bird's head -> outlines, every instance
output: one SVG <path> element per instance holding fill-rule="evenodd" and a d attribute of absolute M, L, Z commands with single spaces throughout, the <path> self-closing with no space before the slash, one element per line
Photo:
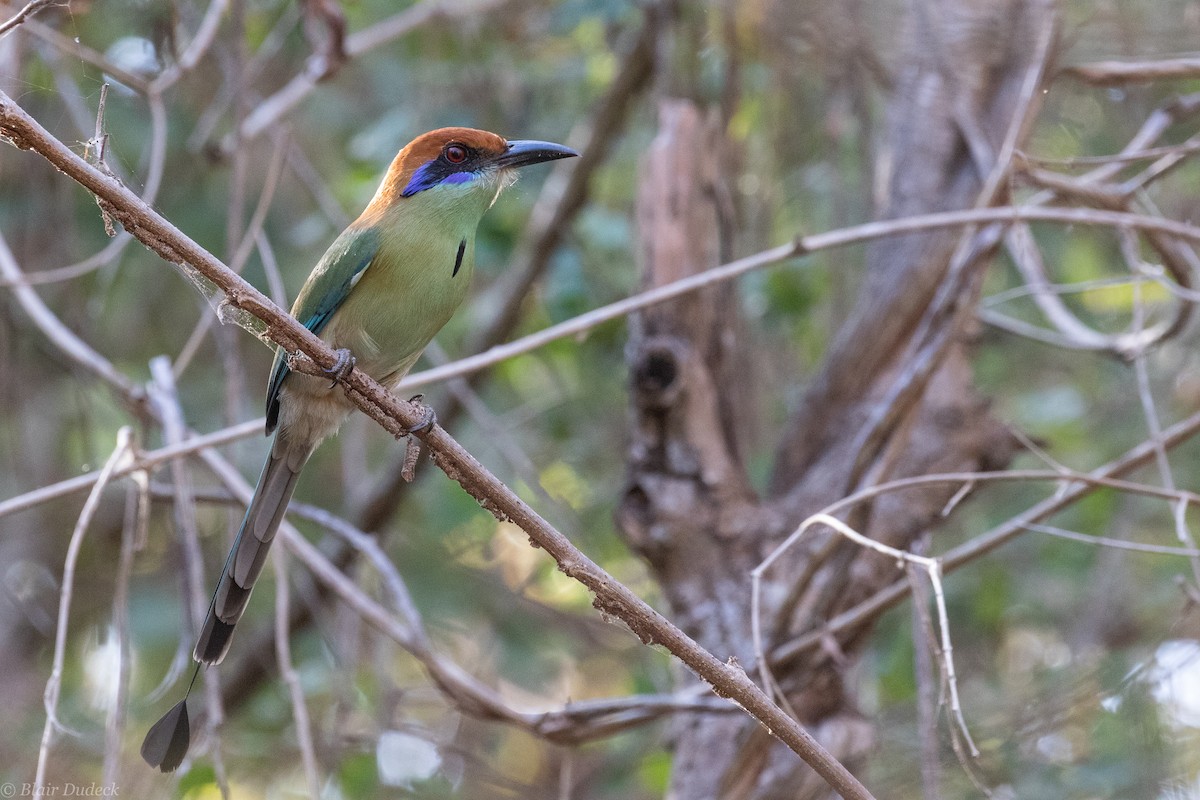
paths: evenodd
<path fill-rule="evenodd" d="M 414 201 L 424 206 L 477 207 L 480 215 L 495 199 L 501 191 L 516 180 L 516 170 L 523 166 L 579 155 L 574 150 L 558 144 L 529 140 L 508 140 L 490 132 L 468 128 L 452 127 L 431 131 L 416 138 L 399 152 L 367 211 L 367 216 Z"/>

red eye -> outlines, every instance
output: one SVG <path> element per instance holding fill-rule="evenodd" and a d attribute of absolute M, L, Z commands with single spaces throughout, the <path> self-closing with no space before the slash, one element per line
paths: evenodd
<path fill-rule="evenodd" d="M 459 164 L 463 162 L 467 159 L 468 155 L 466 148 L 461 145 L 455 144 L 450 144 L 445 147 L 444 152 L 444 156 L 447 161 L 453 164 Z"/>

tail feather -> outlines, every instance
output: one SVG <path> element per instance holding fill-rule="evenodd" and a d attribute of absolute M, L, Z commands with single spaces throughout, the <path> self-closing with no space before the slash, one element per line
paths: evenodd
<path fill-rule="evenodd" d="M 312 451 L 311 447 L 290 447 L 278 434 L 258 482 L 255 492 L 226 561 L 193 654 L 194 660 L 207 664 L 219 664 L 227 653 L 234 628 L 244 611 L 255 582 L 262 570 L 268 552 L 295 488 L 300 471 Z"/>

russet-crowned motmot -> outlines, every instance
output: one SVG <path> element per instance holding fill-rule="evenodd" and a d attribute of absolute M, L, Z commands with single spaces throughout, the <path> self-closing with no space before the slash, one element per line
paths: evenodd
<path fill-rule="evenodd" d="M 517 167 L 577 155 L 561 145 L 537 141 L 508 141 L 495 134 L 467 128 L 444 128 L 421 135 L 400 151 L 366 210 L 331 246 L 304 284 L 290 313 L 340 353 L 344 366 L 352 353 L 354 366 L 390 388 L 400 381 L 464 299 L 473 269 L 475 232 L 484 213 L 515 179 Z M 267 393 L 267 434 L 275 433 L 270 453 L 229 557 L 194 651 L 198 663 L 221 663 L 303 466 L 320 442 L 336 431 L 353 406 L 330 379 L 290 372 L 281 349 L 276 356 Z"/>
<path fill-rule="evenodd" d="M 509 141 L 493 133 L 466 128 L 443 128 L 419 136 L 398 153 L 367 209 L 334 242 L 308 277 L 291 310 L 293 316 L 339 352 L 339 374 L 356 367 L 390 388 L 402 379 L 465 297 L 473 269 L 475 236 L 478 223 L 503 189 L 515 182 L 518 167 L 578 155 L 566 146 L 538 141 Z M 268 385 L 266 433 L 275 433 L 268 458 L 221 575 L 193 654 L 197 663 L 221 663 L 294 490 L 301 469 L 322 440 L 334 433 L 353 407 L 333 380 L 290 371 L 283 350 L 278 350 Z M 183 701 L 150 730 L 142 749 L 144 759 L 166 772 L 178 766 L 187 750 L 186 707 Z"/>

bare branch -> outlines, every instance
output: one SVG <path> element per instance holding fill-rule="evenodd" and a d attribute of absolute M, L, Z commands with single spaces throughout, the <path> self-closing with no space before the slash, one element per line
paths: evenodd
<path fill-rule="evenodd" d="M 1154 399 L 1151 391 L 1146 352 L 1140 349 L 1134 357 L 1134 369 L 1139 398 L 1150 439 L 1155 444 L 1155 461 L 1164 489 L 1173 490 L 1177 487 L 1163 438 L 1161 423 Z M 1177 505 L 1178 512 L 1174 515 L 1177 538 L 1184 546 L 1192 550 L 1196 549 L 1195 541 L 1186 523 L 1185 515 L 1187 504 L 1181 503 Z M 1134 332 L 1140 332 L 1144 326 L 1145 308 L 1139 284 L 1134 284 Z M 1194 580 L 1200 587 L 1200 556 L 1190 560 Z"/>
<path fill-rule="evenodd" d="M 32 288 L 24 284 L 24 273 L 18 264 L 4 237 L 0 233 L 0 277 L 11 283 L 13 293 L 19 304 L 34 323 L 51 342 L 65 355 L 81 367 L 97 375 L 120 390 L 124 398 L 140 397 L 140 390 L 123 374 L 114 368 L 110 362 L 70 330 L 46 305 Z M 81 161 L 89 170 L 93 168 Z"/>
<path fill-rule="evenodd" d="M 555 340 L 581 335 L 598 326 L 631 313 L 737 277 L 746 273 L 814 252 L 916 232 L 991 223 L 1014 223 L 1036 221 L 1103 227 L 1125 227 L 1166 233 L 1188 241 L 1200 243 L 1200 227 L 1172 219 L 1132 213 L 1079 208 L 1048 208 L 1024 206 L 991 208 L 944 212 L 871 222 L 798 238 L 793 243 L 779 246 L 654 288 L 588 312 L 537 332 L 443 366 L 412 373 L 399 385 L 401 393 L 420 386 L 467 374 L 535 349 Z"/>
<path fill-rule="evenodd" d="M 381 623 L 388 612 L 382 611 L 317 550 L 304 549 L 300 558 L 319 580 L 371 624 L 420 661 L 446 699 L 464 713 L 513 725 L 534 735 L 560 744 L 578 744 L 606 737 L 655 721 L 666 715 L 680 712 L 731 713 L 737 710 L 719 698 L 706 695 L 703 685 L 671 695 L 644 695 L 571 702 L 560 709 L 526 713 L 509 707 L 497 694 L 437 653 L 432 647 L 404 581 L 375 538 L 324 509 L 304 503 L 290 504 L 288 515 L 314 522 L 350 544 L 380 574 L 394 610 L 389 624 Z M 208 494 L 200 498 L 210 502 L 245 504 L 251 489 L 223 460 L 205 458 L 230 489 L 233 495 Z M 173 488 L 151 487 L 159 498 L 169 500 L 175 496 Z M 293 528 L 283 528 L 287 536 L 298 535 Z"/>
<path fill-rule="evenodd" d="M 941 794 L 939 790 L 941 767 L 938 755 L 937 710 L 939 706 L 939 689 L 945 682 L 944 662 L 938 659 L 937 663 L 939 680 L 934 677 L 934 657 L 938 652 L 937 637 L 929 611 L 929 591 L 925 583 L 920 580 L 919 569 L 911 564 L 908 568 L 909 585 L 913 596 L 911 622 L 911 637 L 913 645 L 918 734 L 921 758 L 920 771 L 924 800 L 940 800 Z M 913 553 L 923 556 L 928 536 L 913 543 Z"/>
<path fill-rule="evenodd" d="M 133 432 L 129 427 L 123 427 L 118 432 L 116 445 L 106 462 L 100 476 L 80 513 L 70 540 L 64 562 L 62 582 L 54 645 L 52 670 L 45 689 L 44 700 L 47 717 L 41 740 L 33 791 L 39 796 L 45 794 L 47 761 L 54 734 L 63 728 L 57 716 L 67 641 L 67 635 L 77 562 L 84 538 L 103 493 L 118 465 L 127 458 L 134 445 Z"/>
<path fill-rule="evenodd" d="M 150 84 L 141 76 L 114 64 L 101 53 L 60 33 L 52 27 L 34 19 L 28 19 L 24 24 L 25 30 L 48 42 L 61 52 L 71 57 L 93 65 L 122 84 L 142 94 L 147 94 Z"/>
<path fill-rule="evenodd" d="M 1200 549 L 1148 544 L 1074 532 L 1055 526 L 1038 523 L 1030 523 L 1025 526 L 1027 530 L 1090 545 L 1135 552 L 1182 557 L 1192 559 L 1200 556 Z"/>
<path fill-rule="evenodd" d="M 166 110 L 161 96 L 152 92 L 146 96 L 151 122 L 150 144 L 148 150 L 148 166 L 145 177 L 142 198 L 148 205 L 154 205 L 163 175 L 166 156 L 167 134 Z M 133 238 L 127 231 L 121 230 L 102 250 L 79 262 L 59 268 L 44 270 L 31 274 L 24 274 L 20 281 L 23 285 L 38 285 L 75 279 L 113 263 Z M 15 285 L 11 279 L 0 276 L 0 287 Z"/>
<path fill-rule="evenodd" d="M 836 518 L 820 512 L 806 519 L 796 531 L 757 568 L 756 572 L 766 569 L 810 528 L 818 524 L 824 525 L 861 546 L 897 559 L 901 566 L 906 562 L 926 571 L 933 591 L 938 615 L 941 655 L 950 697 L 950 708 L 973 757 L 979 757 L 979 752 L 970 734 L 963 716 L 959 698 L 949 630 L 949 625 L 941 579 L 942 571 L 940 559 L 921 556 L 894 548 L 863 535 Z M 759 654 L 761 666 L 765 671 L 771 668 L 761 650 Z"/>
<path fill-rule="evenodd" d="M 1061 73 L 1091 84 L 1102 86 L 1114 86 L 1170 79 L 1193 79 L 1200 76 L 1200 58 L 1178 58 L 1172 59 L 1129 62 L 1111 61 L 1103 61 L 1070 66 L 1063 69 Z"/>
<path fill-rule="evenodd" d="M 276 657 L 280 670 L 281 679 L 288 688 L 296 729 L 302 764 L 310 797 L 319 799 L 321 785 L 314 748 L 312 727 L 305 700 L 303 687 L 300 678 L 293 665 L 290 646 L 288 565 L 287 554 L 283 548 L 275 548 L 272 554 L 273 564 L 277 576 L 276 587 L 275 628 L 276 632 Z"/>
<path fill-rule="evenodd" d="M 190 455 L 205 449 L 219 446 L 261 434 L 265 420 L 260 418 L 203 435 L 194 435 L 179 444 L 169 445 L 156 450 L 140 453 L 134 462 L 117 468 L 114 478 L 124 477 L 139 470 L 148 469 L 184 456 Z M 0 518 L 67 495 L 87 491 L 99 480 L 101 472 L 96 471 L 48 485 L 0 502 Z"/>
<path fill-rule="evenodd" d="M 130 641 L 129 598 L 129 585 L 133 570 L 135 552 L 144 547 L 148 534 L 150 510 L 149 477 L 144 471 L 134 472 L 126 494 L 126 513 L 121 535 L 121 542 L 115 577 L 112 630 L 117 642 L 117 656 L 119 660 L 116 688 L 107 714 L 103 774 L 104 784 L 115 785 L 119 782 L 123 743 L 128 711 L 130 677 L 132 669 L 132 651 Z"/>
<path fill-rule="evenodd" d="M 500 5 L 508 0 L 424 0 L 371 27 L 351 34 L 345 41 L 346 58 L 353 58 L 396 39 L 429 22 L 441 19 L 449 20 L 484 13 Z M 329 74 L 328 65 L 323 57 L 315 56 L 303 71 L 261 103 L 242 122 L 237 133 L 237 141 L 248 141 L 270 129 L 289 113 Z M 235 138 L 228 137 L 221 142 L 220 153 L 227 155 L 232 151 Z"/>
<path fill-rule="evenodd" d="M 1159 443 L 1143 442 L 1116 459 L 1089 473 L 1090 482 L 1073 482 L 1065 484 L 1052 496 L 968 542 L 945 553 L 941 558 L 943 572 L 950 572 L 987 554 L 1019 535 L 1031 524 L 1038 523 L 1095 491 L 1103 485 L 1094 480 L 1110 480 L 1142 467 L 1153 461 Z M 804 635 L 778 646 L 769 654 L 772 664 L 777 668 L 820 646 L 825 638 L 854 631 L 873 620 L 909 595 L 908 583 L 899 580 L 831 619 L 819 630 Z M 1190 439 L 1200 431 L 1200 412 L 1162 431 L 1161 447 L 1171 449 Z M 835 513 L 847 503 L 857 502 L 857 496 L 852 496 L 826 509 L 826 513 Z"/>
<path fill-rule="evenodd" d="M 147 87 L 147 92 L 151 94 L 160 94 L 169 88 L 189 72 L 194 69 L 213 44 L 223 16 L 229 5 L 229 0 L 210 0 L 208 8 L 195 34 L 177 62 L 157 76 Z"/>
<path fill-rule="evenodd" d="M 314 60 L 318 60 L 319 66 L 314 69 L 319 81 L 334 74 L 347 60 L 345 45 L 345 34 L 346 22 L 344 13 L 336 0 L 304 0 L 301 4 L 305 33 L 314 52 Z"/>
<path fill-rule="evenodd" d="M 45 7 L 52 4 L 63 5 L 67 4 L 61 0 L 31 0 L 8 20 L 0 24 L 0 37 L 4 36 L 20 25 L 28 18 L 32 16 Z"/>

